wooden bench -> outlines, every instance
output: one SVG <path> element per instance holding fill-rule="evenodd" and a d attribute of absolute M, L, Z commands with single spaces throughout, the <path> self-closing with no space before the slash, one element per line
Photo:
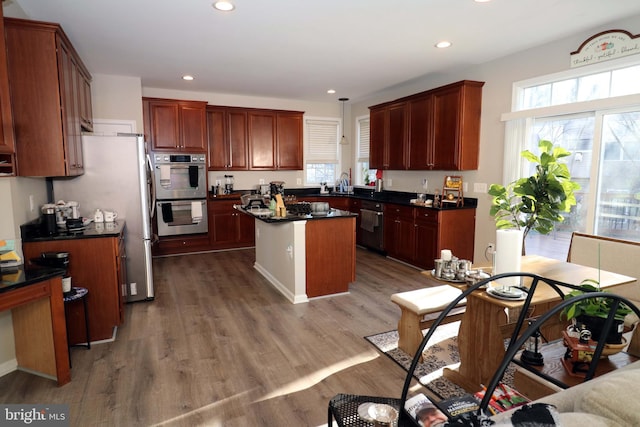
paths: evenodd
<path fill-rule="evenodd" d="M 398 325 L 398 332 L 399 336 L 398 347 L 412 358 L 423 338 L 422 330 L 430 327 L 444 308 L 463 292 L 458 289 L 447 285 L 424 288 L 416 290 L 393 294 L 390 299 L 401 308 L 401 315 Z M 466 299 L 462 299 L 445 319 L 442 323 L 449 323 L 461 319 L 465 311 Z"/>

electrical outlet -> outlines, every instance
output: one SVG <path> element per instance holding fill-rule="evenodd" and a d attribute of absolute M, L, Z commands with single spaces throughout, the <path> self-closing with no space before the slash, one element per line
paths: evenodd
<path fill-rule="evenodd" d="M 428 188 L 428 181 L 425 177 L 422 181 L 422 188 L 425 190 L 429 189 Z"/>
<path fill-rule="evenodd" d="M 388 187 L 392 187 L 392 178 L 391 180 L 390 178 L 386 180 L 385 183 Z"/>
<path fill-rule="evenodd" d="M 296 183 L 297 185 L 301 185 L 302 184 L 302 180 L 301 178 L 297 178 Z"/>
<path fill-rule="evenodd" d="M 29 200 L 30 212 L 34 212 L 35 208 L 34 196 L 33 195 L 29 195 Z"/>
<path fill-rule="evenodd" d="M 263 179 L 259 179 L 259 183 L 260 185 L 264 185 L 265 184 L 265 180 Z"/>
<path fill-rule="evenodd" d="M 221 184 L 221 180 L 217 179 L 216 180 L 216 186 L 220 186 Z"/>
<path fill-rule="evenodd" d="M 137 284 L 136 282 L 132 282 L 130 285 L 130 295 L 137 295 Z"/>
<path fill-rule="evenodd" d="M 463 192 L 466 193 L 468 192 L 468 182 L 463 182 Z"/>

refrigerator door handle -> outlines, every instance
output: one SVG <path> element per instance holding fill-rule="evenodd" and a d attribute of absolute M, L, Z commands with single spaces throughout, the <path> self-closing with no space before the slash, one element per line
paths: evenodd
<path fill-rule="evenodd" d="M 146 158 L 147 167 L 147 171 L 149 178 L 149 190 L 151 202 L 150 211 L 150 217 L 153 218 L 155 211 L 156 204 L 155 185 L 156 187 L 155 179 L 155 175 L 153 171 L 153 167 L 151 159 L 147 153 Z"/>

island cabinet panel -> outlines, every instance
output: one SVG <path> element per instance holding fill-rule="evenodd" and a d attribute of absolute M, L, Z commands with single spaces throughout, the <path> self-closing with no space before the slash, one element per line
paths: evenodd
<path fill-rule="evenodd" d="M 355 281 L 355 217 L 324 220 L 315 220 L 307 221 L 305 231 L 306 271 L 306 293 L 309 298 L 325 295 L 348 292 L 348 284 Z"/>
<path fill-rule="evenodd" d="M 225 107 L 207 106 L 207 134 L 209 155 L 208 158 L 208 170 L 248 170 L 247 144 L 247 114 L 245 110 L 239 110 Z"/>
<path fill-rule="evenodd" d="M 378 169 L 403 170 L 470 170 L 477 169 L 478 163 L 482 87 L 484 82 L 463 81 L 389 102 L 370 107 L 370 167 Z"/>
<path fill-rule="evenodd" d="M 143 98 L 143 114 L 145 135 L 153 150 L 198 153 L 205 153 L 207 150 L 206 131 L 206 102 L 155 98 Z"/>
<path fill-rule="evenodd" d="M 5 38 L 0 36 L 0 176 L 5 175 L 15 175 L 15 146 L 13 128 L 13 122 L 10 98 L 6 51 Z M 4 23 L 1 7 L 0 10 L 0 34 L 4 36 Z"/>
<path fill-rule="evenodd" d="M 92 341 L 109 339 L 113 336 L 114 328 L 124 323 L 123 306 L 124 299 L 121 286 L 122 274 L 119 270 L 120 264 L 120 242 L 123 237 L 122 233 L 119 237 L 109 237 L 54 240 L 23 243 L 24 258 L 28 260 L 39 257 L 42 252 L 64 251 L 69 253 L 69 263 L 68 272 L 72 279 L 72 286 L 86 287 L 89 291 L 87 298 L 90 334 Z M 75 304 L 67 310 L 67 320 L 70 344 L 86 342 L 82 304 Z"/>
<path fill-rule="evenodd" d="M 4 20 L 8 71 L 14 127 L 18 176 L 75 176 L 84 173 L 82 158 L 81 130 L 92 130 L 90 87 L 91 76 L 60 26 L 56 24 L 18 19 L 8 18 Z"/>

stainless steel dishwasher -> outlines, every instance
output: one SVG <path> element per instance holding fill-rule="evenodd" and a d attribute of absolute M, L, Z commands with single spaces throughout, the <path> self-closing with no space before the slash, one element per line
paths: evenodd
<path fill-rule="evenodd" d="M 384 252 L 383 208 L 383 203 L 370 200 L 363 200 L 361 203 L 360 216 L 361 214 L 360 223 L 361 244 L 367 248 L 381 252 Z"/>

